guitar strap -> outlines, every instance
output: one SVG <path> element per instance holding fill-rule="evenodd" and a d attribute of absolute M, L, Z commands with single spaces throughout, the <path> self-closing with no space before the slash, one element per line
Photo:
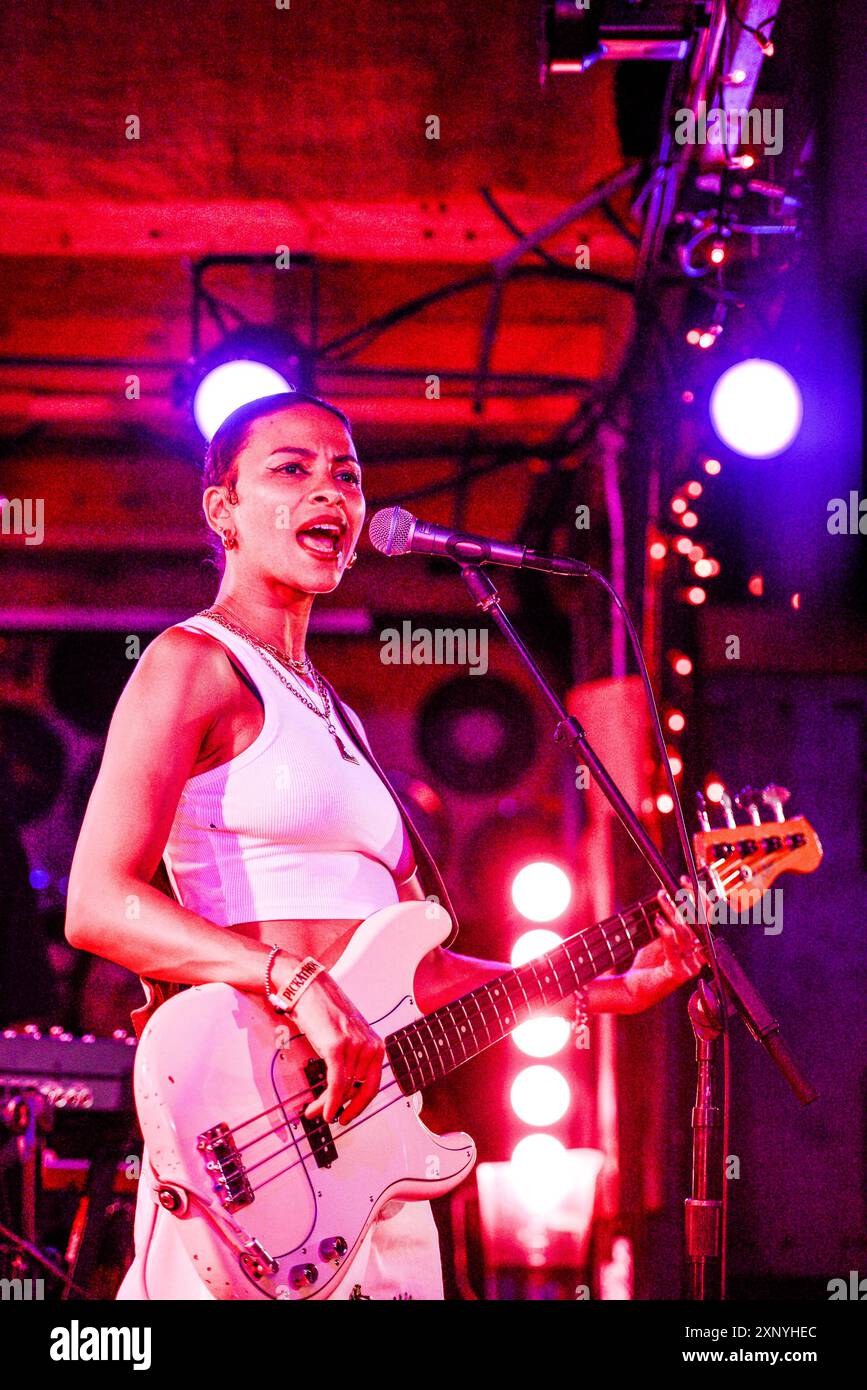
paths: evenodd
<path fill-rule="evenodd" d="M 458 920 L 442 877 L 432 856 L 374 755 L 357 733 L 353 722 L 331 684 L 322 678 L 328 690 L 331 701 L 353 743 L 382 781 L 394 800 L 413 850 L 420 883 L 430 901 L 435 904 L 441 904 L 452 920 L 452 932 L 442 948 L 450 948 L 459 931 Z M 176 982 L 168 982 L 142 976 L 141 981 L 146 996 L 144 1004 L 131 1012 L 131 1020 L 137 1037 L 140 1037 L 146 1023 L 161 1003 L 189 986 Z M 150 885 L 179 902 L 164 862 L 162 857 Z"/>

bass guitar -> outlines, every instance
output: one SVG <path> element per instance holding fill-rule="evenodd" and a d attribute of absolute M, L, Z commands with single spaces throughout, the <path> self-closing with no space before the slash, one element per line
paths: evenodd
<path fill-rule="evenodd" d="M 264 1000 L 221 983 L 191 987 L 163 1002 L 144 1029 L 135 1057 L 134 1086 L 137 1109 L 162 1205 L 176 1217 L 184 1245 L 200 1277 L 217 1299 L 324 1299 L 350 1274 L 354 1257 L 373 1220 L 389 1200 L 431 1199 L 453 1189 L 470 1173 L 477 1153 L 472 1138 L 462 1131 L 436 1135 L 420 1120 L 421 1091 L 612 967 L 621 971 L 654 936 L 658 901 L 651 897 L 575 935 L 548 952 L 424 1016 L 414 1000 L 414 975 L 423 956 L 446 939 L 452 923 L 444 909 L 429 902 L 404 902 L 378 911 L 360 925 L 331 973 L 386 1046 L 379 1093 L 346 1128 L 303 1117 L 302 1108 L 325 1087 L 325 1064 L 298 1030 L 275 1014 Z M 783 871 L 813 872 L 822 856 L 820 841 L 805 818 L 705 831 L 695 837 L 696 856 L 706 878 L 739 914 L 752 906 Z"/>

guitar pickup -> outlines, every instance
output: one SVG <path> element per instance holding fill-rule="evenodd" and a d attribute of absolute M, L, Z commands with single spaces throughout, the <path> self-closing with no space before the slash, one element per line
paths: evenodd
<path fill-rule="evenodd" d="M 318 1168 L 328 1168 L 338 1157 L 337 1151 L 329 1125 L 320 1117 L 309 1119 L 303 1113 L 300 1118 L 302 1126 L 310 1144 L 312 1155 Z M 312 1092 L 312 1100 L 322 1094 L 326 1087 L 326 1065 L 322 1058 L 312 1058 L 305 1066 L 304 1071 Z"/>

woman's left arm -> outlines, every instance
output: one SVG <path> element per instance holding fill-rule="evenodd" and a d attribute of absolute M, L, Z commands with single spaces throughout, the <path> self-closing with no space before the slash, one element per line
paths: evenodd
<path fill-rule="evenodd" d="M 601 976 L 587 986 L 587 1013 L 636 1014 L 652 1006 L 699 973 L 705 963 L 700 944 L 688 926 L 679 920 L 675 907 L 661 894 L 657 922 L 659 937 L 638 952 L 629 970 L 622 974 Z M 512 968 L 508 962 L 479 959 L 436 947 L 420 961 L 415 978 L 416 997 L 422 1012 L 428 1013 L 494 979 Z M 545 1012 L 571 1016 L 574 1006 L 571 995 Z M 407 898 L 424 897 L 423 893 L 409 892 Z"/>

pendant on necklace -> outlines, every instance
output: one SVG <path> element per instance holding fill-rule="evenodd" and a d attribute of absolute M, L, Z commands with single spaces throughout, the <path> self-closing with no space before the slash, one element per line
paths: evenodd
<path fill-rule="evenodd" d="M 341 755 L 344 760 L 358 765 L 358 760 L 346 747 L 333 725 L 328 727 L 340 751 Z"/>

